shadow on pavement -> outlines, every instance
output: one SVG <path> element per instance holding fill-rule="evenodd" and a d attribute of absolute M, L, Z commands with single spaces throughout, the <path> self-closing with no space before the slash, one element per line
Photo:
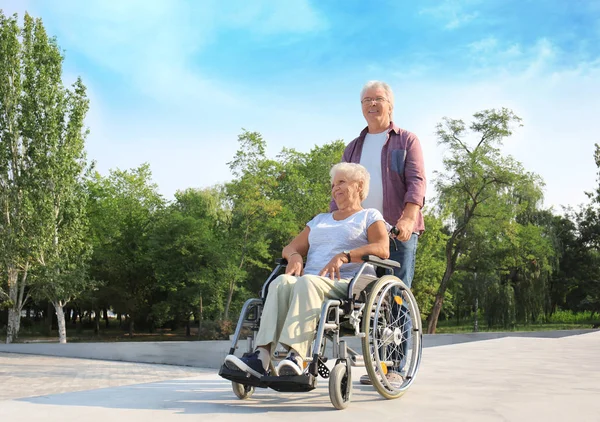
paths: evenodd
<path fill-rule="evenodd" d="M 272 412 L 311 412 L 334 411 L 328 395 L 327 380 L 319 379 L 320 385 L 312 392 L 296 393 L 281 393 L 268 389 L 256 389 L 253 396 L 246 400 L 239 400 L 233 393 L 230 382 L 225 380 L 175 380 L 145 384 L 141 384 L 43 396 L 17 399 L 22 402 L 58 406 L 82 406 L 125 409 L 169 410 L 175 413 L 190 414 L 215 414 L 219 413 L 240 414 L 254 414 Z M 362 386 L 356 381 L 353 386 L 354 392 L 352 402 L 374 402 L 383 400 L 372 387 Z"/>

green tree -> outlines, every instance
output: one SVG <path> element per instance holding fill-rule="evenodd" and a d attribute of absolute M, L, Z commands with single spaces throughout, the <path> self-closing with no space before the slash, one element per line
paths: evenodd
<path fill-rule="evenodd" d="M 152 303 L 151 319 L 155 325 L 159 326 L 168 319 L 173 319 L 176 325 L 182 322 L 186 325 L 188 336 L 190 332 L 189 322 L 192 315 L 202 320 L 206 316 L 215 320 L 222 309 L 223 299 L 226 288 L 224 281 L 218 277 L 221 263 L 227 252 L 222 246 L 222 231 L 227 229 L 227 216 L 223 207 L 223 198 L 219 189 L 189 189 L 175 193 L 176 200 L 157 218 L 150 236 L 150 250 L 159 292 L 164 295 L 162 301 Z"/>
<path fill-rule="evenodd" d="M 224 263 L 219 275 L 228 281 L 228 289 L 223 319 L 228 319 L 234 294 L 249 271 L 257 269 L 267 270 L 272 264 L 272 255 L 270 249 L 273 238 L 269 235 L 278 229 L 278 217 L 283 209 L 281 201 L 273 197 L 278 184 L 277 179 L 281 172 L 280 164 L 267 158 L 265 153 L 266 143 L 259 133 L 245 131 L 237 137 L 240 146 L 234 158 L 228 165 L 236 179 L 226 185 L 227 197 L 231 204 L 231 221 L 227 238 L 223 239 L 230 249 L 230 259 Z"/>
<path fill-rule="evenodd" d="M 9 311 L 7 342 L 11 342 L 18 335 L 21 311 L 29 296 L 30 272 L 36 266 L 49 266 L 64 273 L 64 277 L 44 278 L 47 286 L 61 284 L 66 288 L 69 284 L 67 273 L 81 270 L 81 262 L 75 262 L 74 257 L 82 246 L 79 239 L 85 226 L 77 204 L 77 186 L 85 161 L 83 150 L 85 135 L 83 123 L 88 106 L 85 89 L 80 79 L 76 81 L 72 90 L 65 89 L 62 82 L 62 56 L 55 39 L 48 38 L 41 20 L 25 14 L 22 29 L 18 27 L 16 15 L 7 19 L 0 10 L 0 50 L 2 54 L 0 65 L 0 204 L 3 213 L 0 222 L 0 257 L 8 285 Z"/>
<path fill-rule="evenodd" d="M 257 292 L 274 265 L 274 259 L 280 256 L 281 250 L 316 214 L 328 211 L 331 195 L 329 169 L 340 161 L 344 148 L 343 141 L 335 141 L 322 146 L 316 146 L 307 153 L 302 153 L 292 149 L 283 149 L 274 161 L 265 155 L 266 143 L 259 133 L 245 131 L 239 136 L 240 148 L 229 165 L 236 178 L 225 186 L 231 212 L 231 220 L 227 237 L 224 241 L 228 248 L 229 261 L 224 257 L 223 262 L 228 262 L 221 270 L 220 278 L 229 280 L 228 297 L 225 308 L 225 316 L 229 316 L 234 293 L 238 291 L 237 299 L 245 299 L 248 291 Z"/>
<path fill-rule="evenodd" d="M 580 284 L 576 290 L 579 294 L 577 307 L 582 310 L 589 310 L 595 313 L 600 313 L 600 145 L 595 144 L 594 159 L 597 169 L 597 187 L 591 192 L 586 193 L 590 200 L 590 204 L 584 207 L 575 216 L 577 224 L 579 235 L 578 241 L 581 246 L 580 252 L 583 256 L 580 262 Z"/>
<path fill-rule="evenodd" d="M 585 192 L 590 200 L 590 204 L 587 206 L 579 213 L 578 217 L 582 241 L 591 248 L 600 251 L 600 145 L 595 143 L 594 161 L 598 169 L 597 172 L 597 178 L 598 186 L 591 192 Z"/>
<path fill-rule="evenodd" d="M 156 213 L 164 207 L 164 200 L 157 191 L 157 186 L 151 182 L 151 172 L 148 164 L 143 164 L 139 167 L 128 171 L 112 170 L 107 178 L 95 173 L 88 183 L 89 197 L 88 205 L 93 253 L 90 265 L 90 275 L 95 280 L 105 283 L 98 293 L 100 297 L 109 298 L 115 313 L 128 315 L 129 335 L 133 335 L 135 319 L 144 322 L 151 305 L 148 301 L 157 288 L 150 251 L 149 238 Z"/>
<path fill-rule="evenodd" d="M 448 235 L 444 228 L 442 219 L 430 212 L 424 209 L 424 215 L 426 230 L 419 239 L 416 259 L 414 279 L 412 289 L 422 314 L 428 309 L 432 308 L 440 282 L 445 270 L 445 247 L 448 237 Z M 451 299 L 447 294 L 446 300 Z"/>
<path fill-rule="evenodd" d="M 307 153 L 302 153 L 292 149 L 284 148 L 278 157 L 282 165 L 282 171 L 278 178 L 279 183 L 277 191 L 277 197 L 289 211 L 297 227 L 296 230 L 301 230 L 307 222 L 319 213 L 328 212 L 331 199 L 331 188 L 330 171 L 333 165 L 340 162 L 346 145 L 341 139 L 321 146 L 316 146 Z"/>
<path fill-rule="evenodd" d="M 440 144 L 448 148 L 450 154 L 444 158 L 445 173 L 437 174 L 436 187 L 439 194 L 438 202 L 442 217 L 449 222 L 449 237 L 446 243 L 445 254 L 446 265 L 433 306 L 428 318 L 428 332 L 434 334 L 450 280 L 456 270 L 459 258 L 473 247 L 475 234 L 484 230 L 478 224 L 484 224 L 491 227 L 506 219 L 506 215 L 516 215 L 514 208 L 514 199 L 522 189 L 521 185 L 535 185 L 540 183 L 535 175 L 526 173 L 520 164 L 510 157 L 503 157 L 499 149 L 504 138 L 512 134 L 511 126 L 520 123 L 521 119 L 508 109 L 496 110 L 492 109 L 476 113 L 468 129 L 464 121 L 446 118 L 436 127 Z M 469 135 L 475 135 L 475 146 L 470 146 L 468 140 Z"/>

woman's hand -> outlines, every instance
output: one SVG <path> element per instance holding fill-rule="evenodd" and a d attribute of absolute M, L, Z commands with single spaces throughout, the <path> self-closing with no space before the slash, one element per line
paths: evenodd
<path fill-rule="evenodd" d="M 286 269 L 285 274 L 288 275 L 302 276 L 304 274 L 303 257 L 298 253 L 293 253 L 287 259 L 288 263 Z"/>
<path fill-rule="evenodd" d="M 340 269 L 341 265 L 346 263 L 346 259 L 345 254 L 342 253 L 335 255 L 321 271 L 318 276 L 328 277 L 333 280 L 337 278 L 337 279 L 341 279 Z"/>

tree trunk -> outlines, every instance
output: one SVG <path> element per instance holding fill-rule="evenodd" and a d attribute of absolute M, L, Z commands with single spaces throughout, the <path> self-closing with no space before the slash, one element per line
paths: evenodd
<path fill-rule="evenodd" d="M 230 307 L 234 290 L 235 284 L 235 277 L 233 277 L 230 282 L 228 295 L 223 319 L 228 321 Z M 246 232 L 244 238 L 244 243 L 242 248 L 242 252 L 240 260 L 240 263 L 238 267 L 241 270 L 243 267 L 245 261 L 245 257 L 248 240 L 249 227 L 247 225 Z"/>
<path fill-rule="evenodd" d="M 66 321 L 64 311 L 64 304 L 60 301 L 56 302 L 52 301 L 55 308 L 58 323 L 58 327 L 59 343 L 63 344 L 67 344 L 66 327 Z"/>
<path fill-rule="evenodd" d="M 96 336 L 99 336 L 100 326 L 100 309 L 98 308 L 97 307 L 94 311 L 94 322 L 95 320 L 94 332 Z"/>
<path fill-rule="evenodd" d="M 129 317 L 129 337 L 131 338 L 133 337 L 134 325 L 134 321 L 132 317 L 130 315 Z"/>
<path fill-rule="evenodd" d="M 203 299 L 201 295 L 200 297 L 199 309 L 198 320 L 198 339 L 200 339 L 201 333 L 202 324 L 203 318 Z"/>
<path fill-rule="evenodd" d="M 78 335 L 82 333 L 83 329 L 83 311 L 82 309 L 78 307 L 77 309 L 78 309 L 77 315 L 75 318 L 76 333 L 78 334 Z"/>
<path fill-rule="evenodd" d="M 447 248 L 447 258 L 446 269 L 437 292 L 433 307 L 428 319 L 428 327 L 427 334 L 435 334 L 438 320 L 443 304 L 448 283 L 454 271 L 456 260 L 458 256 L 458 250 L 456 246 L 452 253 L 452 247 Z"/>
<path fill-rule="evenodd" d="M 28 298 L 24 296 L 24 291 L 27 279 L 28 263 L 27 263 L 23 272 L 21 280 L 19 283 L 19 271 L 14 266 L 10 265 L 7 266 L 8 283 L 9 291 L 9 297 L 12 303 L 11 307 L 8 310 L 8 320 L 6 342 L 8 345 L 18 338 L 18 334 L 20 329 L 20 324 L 21 312 Z"/>
<path fill-rule="evenodd" d="M 473 333 L 474 332 L 478 332 L 478 322 L 479 306 L 479 302 L 477 297 L 475 300 L 474 323 Z"/>
<path fill-rule="evenodd" d="M 462 237 L 464 233 L 466 223 L 455 230 L 449 240 L 447 241 L 445 254 L 446 256 L 446 268 L 438 289 L 432 310 L 428 318 L 428 334 L 435 334 L 436 329 L 439 316 L 442 308 L 446 290 L 450 279 L 455 270 L 458 257 L 461 253 L 462 245 Z M 465 219 L 468 223 L 472 214 L 472 209 Z"/>
<path fill-rule="evenodd" d="M 6 342 L 8 345 L 18 338 L 19 327 L 20 323 L 20 311 L 16 310 L 11 307 L 8 311 L 8 321 Z"/>
<path fill-rule="evenodd" d="M 230 282 L 228 294 L 224 314 L 224 319 L 227 320 L 229 315 L 229 311 L 231 303 L 234 290 L 235 283 L 235 279 L 232 279 Z"/>
<path fill-rule="evenodd" d="M 443 304 L 446 287 L 444 286 L 443 291 L 440 285 L 440 288 L 437 293 L 431 313 L 428 320 L 428 329 L 427 334 L 435 334 L 436 329 L 438 320 Z"/>
<path fill-rule="evenodd" d="M 106 328 L 109 328 L 109 322 L 108 313 L 108 309 L 105 307 L 103 310 L 104 320 L 105 318 L 105 324 Z"/>

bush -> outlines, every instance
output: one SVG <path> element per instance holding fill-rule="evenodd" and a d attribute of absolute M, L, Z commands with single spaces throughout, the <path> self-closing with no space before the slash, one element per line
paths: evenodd
<path fill-rule="evenodd" d="M 592 315 L 592 311 L 583 311 L 575 313 L 575 312 L 563 310 L 558 310 L 548 317 L 548 322 L 551 323 L 576 324 L 591 324 L 596 321 Z"/>
<path fill-rule="evenodd" d="M 234 331 L 235 327 L 232 321 L 226 320 L 220 320 L 218 321 L 203 321 L 200 328 L 199 333 L 199 339 L 204 340 L 227 340 Z"/>

